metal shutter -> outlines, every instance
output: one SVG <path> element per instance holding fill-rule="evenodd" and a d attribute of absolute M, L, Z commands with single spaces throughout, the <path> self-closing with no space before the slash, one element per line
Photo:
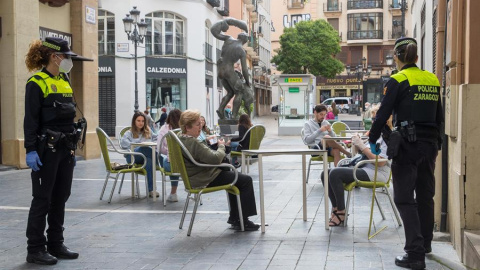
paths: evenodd
<path fill-rule="evenodd" d="M 115 77 L 99 77 L 99 125 L 108 135 L 113 137 L 115 136 L 116 116 L 116 109 L 115 86 Z"/>

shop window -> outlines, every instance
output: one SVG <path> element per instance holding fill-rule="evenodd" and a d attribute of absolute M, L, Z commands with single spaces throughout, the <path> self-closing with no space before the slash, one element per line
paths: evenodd
<path fill-rule="evenodd" d="M 103 10 L 99 10 L 98 13 L 98 55 L 115 55 L 115 17 L 113 13 Z"/>
<path fill-rule="evenodd" d="M 183 18 L 172 13 L 164 12 L 154 12 L 146 14 L 145 19 L 147 26 L 147 32 L 145 36 L 145 51 L 146 55 L 179 55 L 183 56 L 186 55 L 185 44 L 185 23 Z"/>
<path fill-rule="evenodd" d="M 186 78 L 147 78 L 146 90 L 147 100 L 147 106 L 151 106 L 151 115 L 154 120 L 158 120 L 161 114 L 161 108 L 165 107 L 169 110 L 176 108 L 182 110 L 186 110 Z"/>

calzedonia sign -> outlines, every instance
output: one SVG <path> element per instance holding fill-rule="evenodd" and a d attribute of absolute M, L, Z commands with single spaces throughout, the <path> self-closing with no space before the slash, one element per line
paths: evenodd
<path fill-rule="evenodd" d="M 186 59 L 159 58 L 154 58 L 146 57 L 146 73 L 147 77 L 164 78 L 187 78 L 187 63 Z"/>

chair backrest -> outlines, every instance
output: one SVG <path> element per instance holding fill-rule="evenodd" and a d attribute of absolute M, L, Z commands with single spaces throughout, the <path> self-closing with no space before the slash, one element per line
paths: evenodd
<path fill-rule="evenodd" d="M 171 168 L 171 173 L 180 173 L 182 179 L 187 190 L 191 189 L 190 181 L 187 173 L 183 155 L 182 152 L 186 153 L 186 156 L 193 160 L 193 158 L 178 137 L 174 132 L 170 130 L 165 136 L 167 141 L 169 157 Z"/>
<path fill-rule="evenodd" d="M 350 130 L 349 126 L 343 122 L 335 122 L 332 124 L 332 128 L 335 133 L 339 136 L 344 137 L 342 136 L 346 136 L 345 132 L 342 131 L 349 130 Z"/>
<path fill-rule="evenodd" d="M 99 141 L 102 154 L 105 164 L 107 171 L 111 171 L 112 170 L 109 156 L 108 145 L 109 144 L 114 147 L 112 142 L 109 138 L 107 134 L 100 127 L 96 127 L 96 131 Z"/>
<path fill-rule="evenodd" d="M 124 127 L 119 133 L 118 137 L 117 140 L 118 138 L 118 143 L 121 149 L 124 149 L 122 148 L 120 143 L 122 138 L 127 131 L 131 129 L 131 127 Z"/>
<path fill-rule="evenodd" d="M 265 127 L 262 125 L 258 124 L 251 127 L 247 132 L 244 137 L 249 133 L 250 133 L 249 150 L 258 150 L 265 135 L 266 131 Z"/>

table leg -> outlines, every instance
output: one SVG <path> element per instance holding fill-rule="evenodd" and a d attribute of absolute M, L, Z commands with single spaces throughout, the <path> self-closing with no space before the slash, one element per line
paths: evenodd
<path fill-rule="evenodd" d="M 265 233 L 265 218 L 264 199 L 264 195 L 263 176 L 263 165 L 262 154 L 258 154 L 258 158 L 259 178 L 259 185 L 260 205 L 261 225 L 261 232 L 264 233 Z"/>
<path fill-rule="evenodd" d="M 302 179 L 303 197 L 303 221 L 307 221 L 307 170 L 305 169 L 306 165 L 306 159 L 305 154 L 302 154 Z"/>
<path fill-rule="evenodd" d="M 244 167 L 245 169 L 245 154 L 242 150 L 241 165 L 242 165 L 241 168 L 241 173 L 243 174 L 245 170 Z"/>
<path fill-rule="evenodd" d="M 153 179 L 152 178 L 153 185 L 153 189 L 154 193 L 155 193 L 157 189 L 156 186 L 156 155 L 155 146 L 151 146 L 152 152 L 152 167 L 153 175 L 152 173 Z M 154 203 L 156 200 L 156 194 L 152 194 L 154 195 L 152 196 Z M 147 197 L 149 196 L 147 190 Z"/>
<path fill-rule="evenodd" d="M 329 185 L 328 162 L 328 152 L 325 151 L 323 154 L 323 163 L 324 183 L 324 192 L 325 212 L 325 229 L 329 231 L 329 200 L 328 189 Z M 323 145 L 325 145 L 325 141 L 323 141 Z"/>

